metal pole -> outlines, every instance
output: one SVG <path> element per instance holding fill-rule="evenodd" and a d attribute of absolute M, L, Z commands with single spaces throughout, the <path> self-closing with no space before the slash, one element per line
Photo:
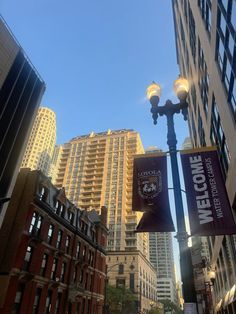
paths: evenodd
<path fill-rule="evenodd" d="M 177 228 L 177 239 L 179 244 L 180 256 L 180 264 L 181 276 L 183 284 L 183 294 L 185 303 L 196 303 L 196 298 L 194 284 L 193 272 L 191 258 L 191 253 L 187 243 L 188 239 L 188 236 L 186 231 L 183 205 L 179 173 L 177 157 L 176 148 L 177 142 L 176 135 L 174 127 L 174 123 L 173 116 L 175 112 L 171 110 L 172 111 L 166 111 L 165 114 L 167 118 L 167 125 L 168 129 L 167 138 L 167 143 L 169 147 L 171 163 L 172 175 L 174 192 L 175 208 L 176 212 Z"/>

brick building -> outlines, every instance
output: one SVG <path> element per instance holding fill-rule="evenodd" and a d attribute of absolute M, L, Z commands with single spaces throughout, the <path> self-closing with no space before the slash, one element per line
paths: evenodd
<path fill-rule="evenodd" d="M 44 313 L 98 314 L 102 313 L 104 296 L 105 260 L 105 252 L 107 236 L 106 219 L 107 215 L 106 208 L 102 208 L 100 217 L 95 211 L 82 211 L 74 206 L 66 197 L 63 189 L 59 190 L 55 188 L 47 177 L 37 170 L 22 169 L 18 177 L 0 233 L 0 285 L 1 289 L 0 296 L 0 313 L 17 313 L 21 314 Z"/>

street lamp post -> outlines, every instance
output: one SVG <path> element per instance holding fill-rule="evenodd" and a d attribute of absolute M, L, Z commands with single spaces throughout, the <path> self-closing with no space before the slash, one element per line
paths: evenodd
<path fill-rule="evenodd" d="M 208 271 L 207 272 L 207 281 L 204 282 L 205 286 L 205 292 L 204 296 L 206 309 L 206 313 L 211 313 L 213 312 L 214 296 L 214 289 L 213 289 L 215 281 L 216 274 L 214 270 L 214 268 L 209 267 Z"/>
<path fill-rule="evenodd" d="M 107 303 L 107 291 L 108 277 L 108 273 L 116 266 L 120 265 L 124 265 L 124 263 L 118 263 L 114 264 L 108 268 L 106 264 L 105 275 L 105 280 L 104 291 L 105 289 L 104 294 L 104 301 L 103 312 L 104 314 L 108 314 L 109 312 L 109 305 Z"/>
<path fill-rule="evenodd" d="M 174 83 L 174 89 L 179 100 L 180 103 L 174 104 L 169 100 L 167 100 L 164 106 L 158 106 L 161 92 L 160 86 L 154 82 L 147 88 L 147 96 L 152 106 L 151 111 L 154 123 L 156 126 L 158 116 L 162 116 L 165 115 L 167 119 L 167 141 L 171 162 L 174 195 L 176 215 L 177 225 L 177 233 L 176 237 L 179 243 L 180 257 L 180 268 L 183 285 L 183 294 L 185 303 L 196 303 L 196 298 L 194 286 L 193 272 L 191 258 L 191 253 L 187 243 L 188 241 L 188 235 L 186 231 L 182 197 L 177 158 L 177 141 L 174 126 L 174 114 L 182 112 L 185 121 L 187 118 L 187 110 L 188 104 L 186 100 L 189 89 L 188 81 L 180 76 Z"/>

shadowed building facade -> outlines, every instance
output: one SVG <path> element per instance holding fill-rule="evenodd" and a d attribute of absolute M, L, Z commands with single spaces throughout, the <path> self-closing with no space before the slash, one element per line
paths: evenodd
<path fill-rule="evenodd" d="M 175 26 L 177 57 L 180 69 L 180 73 L 188 79 L 191 85 L 189 100 L 189 126 L 193 147 L 217 145 L 222 170 L 234 218 L 236 214 L 236 178 L 235 174 L 236 164 L 236 84 L 235 80 L 236 74 L 236 1 L 232 0 L 178 1 L 172 0 Z M 218 236 L 206 238 L 208 246 L 205 262 L 206 270 L 215 270 L 216 274 L 213 288 L 209 284 L 209 278 L 203 278 L 203 289 L 205 284 L 205 291 L 199 291 L 199 296 L 206 301 L 202 310 L 228 311 L 226 313 L 236 313 L 235 289 L 236 275 L 236 256 L 235 235 L 230 236 Z"/>
<path fill-rule="evenodd" d="M 101 314 L 104 300 L 105 256 L 107 233 L 106 223 L 107 211 L 103 206 L 100 217 L 95 211 L 88 212 L 78 209 L 66 198 L 64 189 L 59 190 L 55 188 L 47 177 L 37 170 L 21 169 L 17 179 L 0 233 L 1 246 L 0 251 L 0 313 L 5 314 L 9 313 L 30 314 L 35 313 L 42 314 L 46 313 Z"/>
<path fill-rule="evenodd" d="M 45 89 L 45 84 L 27 57 L 21 46 L 14 37 L 10 30 L 0 15 L 0 126 L 1 124 L 0 133 L 0 199 L 11 196 L 11 194 L 21 162 L 28 136 L 35 116 L 36 110 L 39 105 L 40 101 Z M 0 226 L 4 217 L 6 206 L 0 206 Z"/>

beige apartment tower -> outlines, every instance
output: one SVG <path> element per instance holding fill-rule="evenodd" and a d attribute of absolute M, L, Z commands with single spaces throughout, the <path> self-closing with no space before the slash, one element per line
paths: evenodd
<path fill-rule="evenodd" d="M 100 212 L 101 206 L 107 206 L 108 210 L 108 225 L 109 231 L 107 251 L 135 250 L 139 250 L 146 256 L 148 255 L 147 240 L 147 234 L 133 233 L 142 214 L 131 211 L 132 192 L 133 158 L 135 154 L 142 154 L 144 150 L 139 134 L 132 130 L 123 129 L 114 131 L 109 130 L 105 132 L 97 133 L 93 132 L 87 135 L 76 137 L 56 150 L 59 161 L 54 158 L 54 164 L 57 164 L 54 184 L 59 188 L 64 187 L 67 197 L 77 206 L 82 209 L 95 209 Z"/>
<path fill-rule="evenodd" d="M 55 114 L 51 109 L 44 107 L 40 107 L 37 113 L 30 136 L 27 145 L 25 153 L 23 159 L 22 163 L 21 168 L 29 168 L 32 170 L 41 170 L 44 174 L 48 176 L 50 171 L 50 167 L 53 153 L 56 141 L 56 118 Z"/>

